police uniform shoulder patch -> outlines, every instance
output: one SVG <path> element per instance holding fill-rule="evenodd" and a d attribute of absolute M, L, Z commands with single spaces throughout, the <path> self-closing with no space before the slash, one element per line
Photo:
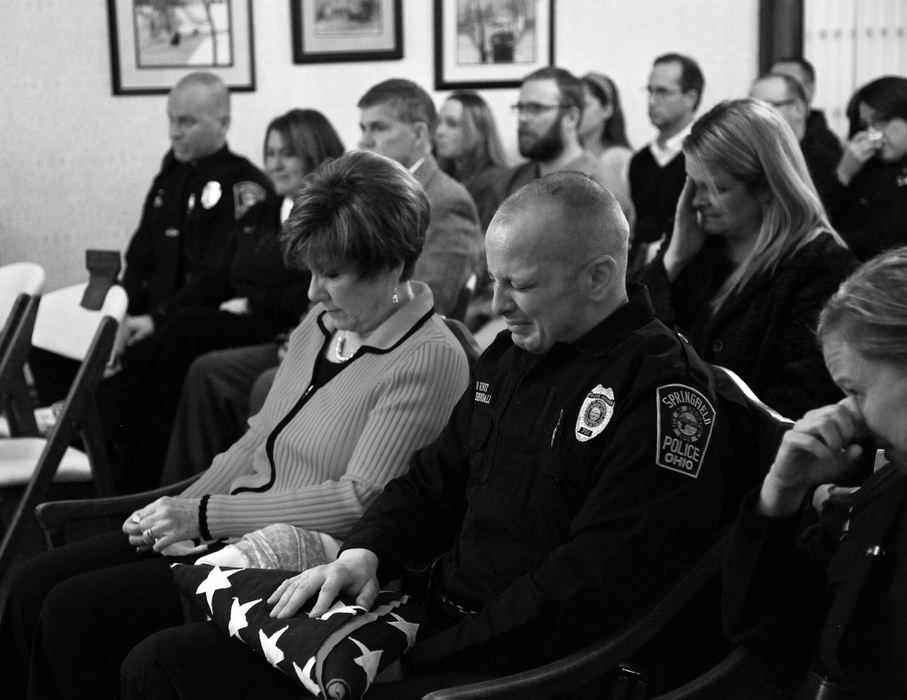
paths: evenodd
<path fill-rule="evenodd" d="M 207 182 L 204 187 L 201 194 L 201 203 L 203 208 L 207 210 L 212 208 L 220 201 L 222 194 L 222 188 L 219 182 L 213 180 Z"/>
<path fill-rule="evenodd" d="M 657 431 L 656 462 L 658 466 L 696 478 L 705 459 L 716 418 L 716 411 L 710 400 L 700 391 L 684 384 L 662 385 L 656 389 L 657 412 Z"/>
<path fill-rule="evenodd" d="M 609 423 L 613 414 L 615 402 L 613 390 L 609 387 L 605 388 L 599 383 L 586 396 L 578 414 L 575 429 L 575 436 L 578 442 L 585 442 L 599 435 Z"/>
<path fill-rule="evenodd" d="M 241 181 L 233 185 L 235 212 L 235 219 L 239 221 L 248 211 L 248 210 L 266 198 L 266 191 L 261 185 L 253 181 Z"/>

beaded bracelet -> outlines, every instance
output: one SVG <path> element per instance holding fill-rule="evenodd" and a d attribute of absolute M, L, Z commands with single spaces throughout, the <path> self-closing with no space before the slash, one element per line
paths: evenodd
<path fill-rule="evenodd" d="M 210 494 L 205 494 L 201 499 L 199 505 L 198 519 L 200 535 L 203 541 L 209 541 L 213 539 L 208 528 L 207 517 L 207 506 L 210 498 Z"/>

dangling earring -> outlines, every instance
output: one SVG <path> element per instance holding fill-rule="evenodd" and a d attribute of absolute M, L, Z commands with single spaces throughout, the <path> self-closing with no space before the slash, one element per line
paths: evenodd
<path fill-rule="evenodd" d="M 392 296 L 392 303 L 393 305 L 397 305 L 399 303 L 399 299 L 396 285 Z"/>

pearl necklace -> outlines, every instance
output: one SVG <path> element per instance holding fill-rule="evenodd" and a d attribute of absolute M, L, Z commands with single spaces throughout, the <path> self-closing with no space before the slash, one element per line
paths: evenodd
<path fill-rule="evenodd" d="M 346 362 L 350 360 L 355 353 L 355 351 L 346 356 L 343 353 L 346 343 L 346 336 L 338 333 L 338 338 L 335 350 L 335 358 L 340 362 Z"/>

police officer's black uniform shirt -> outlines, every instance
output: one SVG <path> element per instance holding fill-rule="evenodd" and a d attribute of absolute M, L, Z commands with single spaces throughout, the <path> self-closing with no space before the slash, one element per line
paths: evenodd
<path fill-rule="evenodd" d="M 723 425 L 706 367 L 686 344 L 654 317 L 647 292 L 637 286 L 628 303 L 574 344 L 557 344 L 541 356 L 516 348 L 507 332 L 501 333 L 478 361 L 473 386 L 464 394 L 442 436 L 414 456 L 409 473 L 391 482 L 344 542 L 344 548 L 366 547 L 379 555 L 382 578 L 398 575 L 403 561 L 441 556 L 440 585 L 447 597 L 479 613 L 418 642 L 403 660 L 409 671 L 428 672 L 459 667 L 513 670 L 543 663 L 582 646 L 621 622 L 667 583 L 717 528 L 722 492 L 715 444 Z"/>
<path fill-rule="evenodd" d="M 195 162 L 184 163 L 176 160 L 170 150 L 164 157 L 161 170 L 154 180 L 146 199 L 141 220 L 126 252 L 126 268 L 123 283 L 129 297 L 128 314 L 150 314 L 158 321 L 171 310 L 181 305 L 180 294 L 202 267 L 225 263 L 219 249 L 227 240 L 232 226 L 252 207 L 272 192 L 272 185 L 266 176 L 248 160 L 224 148 Z"/>

